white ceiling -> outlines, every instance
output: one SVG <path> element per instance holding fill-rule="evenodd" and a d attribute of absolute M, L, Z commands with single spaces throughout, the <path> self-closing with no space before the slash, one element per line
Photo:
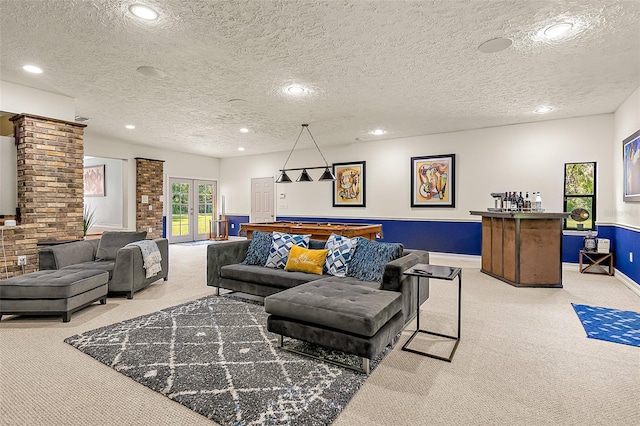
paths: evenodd
<path fill-rule="evenodd" d="M 0 79 L 73 97 L 78 115 L 90 118 L 88 131 L 140 144 L 219 157 L 290 150 L 303 122 L 307 123 L 320 147 L 332 145 L 445 132 L 613 112 L 640 84 L 640 1 L 577 0 L 573 1 L 518 0 L 412 1 L 281 1 L 129 0 L 0 0 Z M 561 42 L 541 39 L 537 32 L 554 23 L 570 20 L 579 31 Z M 150 5 L 160 12 L 159 20 L 149 24 L 130 16 L 128 6 L 134 2 Z M 481 43 L 497 37 L 511 38 L 514 44 L 506 50 L 488 55 L 477 50 Z M 299 99 L 284 95 L 282 88 L 293 83 L 309 86 L 313 94 Z M 135 70 L 142 65 L 163 69 L 165 78 L 145 77 Z M 45 72 L 39 75 L 28 74 L 20 68 L 27 63 L 39 65 Z M 556 108 L 544 116 L 532 112 L 543 103 Z M 367 133 L 378 126 L 388 132 L 383 136 L 372 136 Z M 311 140 L 302 137 L 299 147 L 313 147 Z M 136 124 L 136 130 L 125 130 L 124 124 Z M 250 128 L 250 134 L 239 133 L 241 127 Z"/>

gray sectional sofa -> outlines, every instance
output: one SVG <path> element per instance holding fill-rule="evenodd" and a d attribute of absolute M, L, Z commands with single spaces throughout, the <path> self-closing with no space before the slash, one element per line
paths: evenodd
<path fill-rule="evenodd" d="M 43 248 L 39 252 L 39 270 L 96 270 L 109 272 L 108 289 L 109 294 L 126 294 L 127 298 L 133 298 L 134 293 L 148 286 L 159 279 L 168 280 L 169 261 L 168 240 L 164 238 L 158 238 L 153 240 L 157 245 L 161 255 L 161 270 L 158 274 L 148 278 L 146 276 L 141 248 L 137 246 L 127 246 L 127 244 L 140 241 L 146 239 L 146 232 L 116 231 L 118 232 L 105 232 L 100 239 L 95 239 L 62 244 Z"/>
<path fill-rule="evenodd" d="M 318 275 L 301 272 L 294 272 L 254 265 L 245 265 L 241 263 L 247 255 L 250 240 L 241 240 L 208 245 L 207 250 L 207 285 L 214 287 L 265 297 L 302 284 L 323 279 L 337 280 L 341 282 L 356 285 L 360 285 L 375 289 L 395 291 L 402 293 L 402 308 L 404 323 L 408 322 L 416 312 L 416 300 L 415 293 L 417 278 L 403 275 L 405 271 L 419 263 L 425 264 L 429 263 L 429 253 L 421 250 L 404 249 L 403 256 L 388 263 L 385 267 L 382 283 L 363 281 L 350 277 L 335 277 L 326 274 Z M 420 292 L 423 303 L 428 297 L 428 281 L 423 278 Z M 309 249 L 324 249 L 325 241 L 311 239 L 309 243 Z"/>
<path fill-rule="evenodd" d="M 360 368 L 343 365 L 369 374 L 370 360 L 383 350 L 415 315 L 417 299 L 415 292 L 420 284 L 420 304 L 429 297 L 429 284 L 427 278 L 419 281 L 413 276 L 405 276 L 404 272 L 418 264 L 427 264 L 430 258 L 427 251 L 404 249 L 400 257 L 385 264 L 382 282 L 361 280 L 350 276 L 341 277 L 325 274 L 320 275 L 254 265 L 243 264 L 249 248 L 250 240 L 208 245 L 207 250 L 207 285 L 231 290 L 265 297 L 264 304 L 266 312 L 270 314 L 267 320 L 267 330 L 278 334 L 278 347 L 300 353 L 295 349 L 284 345 L 283 336 L 316 344 L 355 355 L 363 360 Z M 308 248 L 314 250 L 324 249 L 325 241 L 310 240 Z"/>

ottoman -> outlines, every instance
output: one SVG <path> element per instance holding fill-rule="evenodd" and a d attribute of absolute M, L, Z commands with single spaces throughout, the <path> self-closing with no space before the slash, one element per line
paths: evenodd
<path fill-rule="evenodd" d="M 362 358 L 362 367 L 359 371 L 369 374 L 370 360 L 392 342 L 403 327 L 402 298 L 400 292 L 382 290 L 362 285 L 345 282 L 345 278 L 336 278 L 332 277 L 306 283 L 266 297 L 264 301 L 265 311 L 270 314 L 267 320 L 268 331 L 278 334 L 278 345 L 284 349 L 291 350 L 283 346 L 283 336 L 305 341 L 358 356 Z"/>
<path fill-rule="evenodd" d="M 97 270 L 63 270 L 43 270 L 7 279 L 0 281 L 0 319 L 7 314 L 22 315 L 61 315 L 64 322 L 69 322 L 72 313 L 89 305 L 99 300 L 101 304 L 105 304 L 108 290 L 109 272 Z"/>

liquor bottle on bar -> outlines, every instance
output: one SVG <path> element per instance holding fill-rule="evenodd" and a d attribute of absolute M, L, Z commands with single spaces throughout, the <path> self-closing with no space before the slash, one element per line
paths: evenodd
<path fill-rule="evenodd" d="M 511 211 L 517 211 L 518 207 L 518 204 L 516 191 L 513 191 L 512 193 L 511 206 Z"/>
<path fill-rule="evenodd" d="M 522 192 L 520 191 L 518 196 L 517 203 L 517 210 L 519 211 L 523 211 L 524 209 L 524 200 L 522 196 Z"/>
<path fill-rule="evenodd" d="M 531 211 L 531 201 L 529 197 L 529 193 L 527 191 L 526 194 L 524 202 L 524 207 L 525 211 Z"/>

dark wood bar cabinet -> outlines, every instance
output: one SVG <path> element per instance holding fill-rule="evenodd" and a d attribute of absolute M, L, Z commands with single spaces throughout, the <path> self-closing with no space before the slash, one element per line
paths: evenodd
<path fill-rule="evenodd" d="M 567 217 L 570 213 L 519 212 L 471 211 L 471 215 L 478 215 L 482 217 L 482 262 L 481 271 L 487 274 L 517 287 L 541 287 L 562 288 L 562 220 Z"/>

